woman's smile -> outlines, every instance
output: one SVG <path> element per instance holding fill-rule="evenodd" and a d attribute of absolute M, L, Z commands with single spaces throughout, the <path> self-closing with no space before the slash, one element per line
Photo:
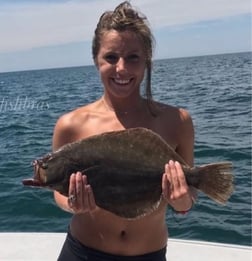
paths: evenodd
<path fill-rule="evenodd" d="M 113 78 L 113 81 L 117 84 L 122 85 L 126 85 L 130 83 L 130 79 L 126 80 L 125 79 L 121 79 Z"/>

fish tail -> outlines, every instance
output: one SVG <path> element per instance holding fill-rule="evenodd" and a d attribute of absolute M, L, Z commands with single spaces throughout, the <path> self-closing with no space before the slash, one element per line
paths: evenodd
<path fill-rule="evenodd" d="M 192 169 L 192 171 L 197 173 L 198 179 L 198 183 L 196 187 L 207 195 L 212 199 L 217 202 L 221 204 L 225 204 L 231 195 L 234 189 L 233 182 L 233 176 L 231 172 L 232 170 L 232 162 L 221 162 L 219 163 L 214 163 L 200 166 Z"/>

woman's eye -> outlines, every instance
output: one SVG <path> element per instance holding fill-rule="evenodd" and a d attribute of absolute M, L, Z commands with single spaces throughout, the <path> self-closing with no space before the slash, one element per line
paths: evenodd
<path fill-rule="evenodd" d="M 113 64 L 117 63 L 118 59 L 118 57 L 116 55 L 110 54 L 105 56 L 105 60 L 109 63 Z"/>
<path fill-rule="evenodd" d="M 128 61 L 131 62 L 138 62 L 139 60 L 139 56 L 136 54 L 131 54 L 133 55 L 129 55 L 127 58 Z"/>

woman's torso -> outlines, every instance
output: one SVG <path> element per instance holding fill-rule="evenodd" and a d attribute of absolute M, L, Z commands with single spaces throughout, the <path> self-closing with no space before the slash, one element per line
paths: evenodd
<path fill-rule="evenodd" d="M 158 209 L 146 216 L 133 220 L 129 220 L 121 218 L 105 210 L 98 208 L 93 212 L 89 213 L 74 215 L 70 225 L 70 229 L 73 236 L 86 246 L 110 253 L 121 255 L 138 255 L 159 250 L 166 245 L 168 234 L 165 220 L 166 204 L 163 200 Z M 159 113 L 155 118 L 150 114 L 148 110 L 134 113 L 134 115 L 118 115 L 113 111 L 106 110 L 101 106 L 101 102 L 99 101 L 76 110 L 67 115 L 68 120 L 72 125 L 74 129 L 72 140 L 77 140 L 108 131 L 116 130 L 120 130 L 133 127 L 145 127 L 151 129 L 159 134 L 175 149 L 177 145 L 179 132 L 178 132 L 180 121 L 178 109 L 168 106 L 164 107 L 164 113 L 161 109 Z"/>

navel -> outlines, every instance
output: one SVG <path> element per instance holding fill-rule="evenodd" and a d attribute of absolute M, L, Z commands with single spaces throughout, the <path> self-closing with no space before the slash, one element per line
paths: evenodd
<path fill-rule="evenodd" d="M 126 231 L 124 230 L 122 230 L 120 234 L 121 239 L 122 238 L 125 238 L 126 236 Z"/>

